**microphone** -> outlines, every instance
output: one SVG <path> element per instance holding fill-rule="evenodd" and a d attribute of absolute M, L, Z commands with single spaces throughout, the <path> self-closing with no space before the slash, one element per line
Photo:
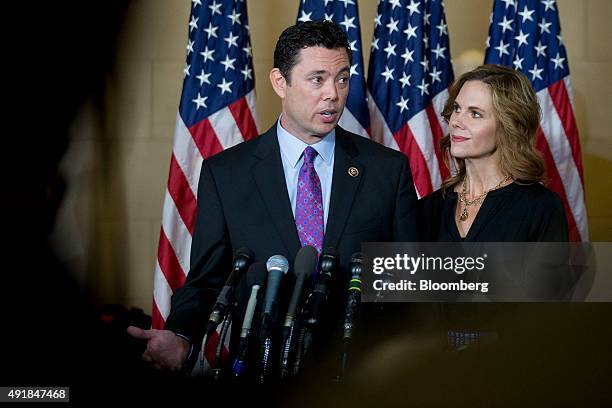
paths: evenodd
<path fill-rule="evenodd" d="M 349 283 L 348 292 L 347 304 L 346 304 L 343 336 L 344 344 L 341 362 L 339 381 L 342 381 L 344 377 L 349 353 L 349 348 L 351 341 L 353 332 L 354 324 L 361 301 L 361 291 L 362 285 L 361 276 L 363 268 L 364 256 L 362 253 L 358 252 L 352 255 L 349 265 L 349 269 L 351 273 L 351 278 Z"/>
<path fill-rule="evenodd" d="M 252 264 L 246 274 L 247 286 L 251 288 L 251 293 L 249 298 L 241 331 L 238 352 L 233 364 L 233 371 L 235 378 L 239 377 L 245 372 L 246 366 L 246 358 L 249 346 L 249 339 L 251 332 L 252 321 L 257 305 L 259 292 L 265 281 L 267 271 L 264 262 L 257 262 Z"/>
<path fill-rule="evenodd" d="M 315 286 L 308 300 L 307 307 L 307 311 L 304 328 L 303 349 L 301 353 L 300 359 L 307 354 L 311 344 L 314 332 L 319 322 L 322 305 L 326 302 L 333 273 L 337 270 L 339 261 L 336 249 L 332 247 L 328 247 L 323 250 L 319 260 L 319 268 L 320 272 Z"/>
<path fill-rule="evenodd" d="M 224 317 L 227 311 L 227 307 L 232 300 L 233 296 L 234 288 L 241 275 L 243 274 L 254 260 L 254 255 L 251 250 L 244 248 L 240 248 L 234 257 L 232 270 L 217 298 L 214 306 L 209 318 L 206 329 L 207 338 L 208 337 Z"/>
<path fill-rule="evenodd" d="M 320 272 L 317 281 L 310 298 L 309 313 L 306 321 L 308 325 L 314 328 L 318 323 L 320 316 L 320 309 L 326 300 L 328 295 L 330 282 L 332 278 L 332 274 L 336 271 L 339 262 L 336 250 L 332 247 L 328 247 L 323 250 L 319 260 L 319 268 Z"/>
<path fill-rule="evenodd" d="M 289 373 L 290 358 L 294 336 L 296 310 L 302 295 L 304 283 L 307 279 L 315 270 L 317 262 L 318 252 L 313 246 L 304 246 L 297 253 L 294 264 L 294 269 L 296 276 L 296 281 L 285 319 L 283 330 L 283 338 L 282 342 L 280 372 L 281 378 L 285 378 Z"/>
<path fill-rule="evenodd" d="M 352 255 L 349 266 L 349 269 L 351 273 L 351 279 L 349 283 L 347 305 L 346 304 L 345 316 L 344 331 L 343 338 L 350 341 L 354 325 L 354 321 L 361 302 L 361 297 L 362 285 L 361 276 L 363 268 L 364 256 L 362 253 L 358 252 Z"/>
<path fill-rule="evenodd" d="M 267 286 L 264 301 L 264 306 L 263 315 L 271 315 L 276 304 L 276 299 L 283 275 L 286 274 L 289 269 L 289 264 L 287 259 L 281 255 L 275 255 L 270 257 L 266 263 L 266 267 L 268 272 Z"/>
<path fill-rule="evenodd" d="M 267 286 L 264 301 L 260 333 L 261 339 L 261 363 L 259 379 L 260 383 L 264 384 L 269 375 L 270 367 L 270 359 L 272 343 L 273 312 L 276 305 L 276 299 L 283 275 L 289 270 L 289 264 L 287 259 L 281 255 L 274 255 L 268 259 L 266 266 L 268 273 Z"/>

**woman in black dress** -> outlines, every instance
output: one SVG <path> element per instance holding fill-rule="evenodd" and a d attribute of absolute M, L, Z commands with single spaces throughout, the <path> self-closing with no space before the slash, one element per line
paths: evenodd
<path fill-rule="evenodd" d="M 419 201 L 422 241 L 528 242 L 535 241 L 568 241 L 567 225 L 561 200 L 556 194 L 542 185 L 545 170 L 543 161 L 535 147 L 535 139 L 540 117 L 540 109 L 536 95 L 529 81 L 521 72 L 497 65 L 483 65 L 461 76 L 452 87 L 442 115 L 448 121 L 450 133 L 441 140 L 441 149 L 448 160 L 449 168 L 456 170 L 453 176 L 446 180 L 440 189 Z"/>
<path fill-rule="evenodd" d="M 422 240 L 452 242 L 528 242 L 541 241 L 548 242 L 567 241 L 568 235 L 563 205 L 558 195 L 542 185 L 545 170 L 543 161 L 535 147 L 535 137 L 539 126 L 540 110 L 537 97 L 529 81 L 521 72 L 495 65 L 484 65 L 461 76 L 452 87 L 442 114 L 449 124 L 449 134 L 441 140 L 441 149 L 451 169 L 455 169 L 454 175 L 443 182 L 442 188 L 419 201 Z M 528 310 L 521 312 L 519 305 L 494 303 L 482 304 L 455 303 L 439 305 L 447 331 L 449 347 L 456 349 L 480 342 L 484 338 L 505 338 L 511 344 L 524 336 L 515 333 L 521 325 L 513 318 L 533 314 L 533 305 L 525 306 Z"/>

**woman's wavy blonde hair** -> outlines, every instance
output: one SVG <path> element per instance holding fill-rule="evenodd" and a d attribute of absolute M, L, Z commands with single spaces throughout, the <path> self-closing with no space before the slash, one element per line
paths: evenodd
<path fill-rule="evenodd" d="M 535 139 L 540 119 L 540 107 L 535 93 L 527 77 L 519 71 L 493 64 L 481 66 L 462 75 L 453 85 L 449 93 L 449 98 L 444 107 L 442 115 L 448 123 L 453 112 L 456 98 L 464 84 L 468 81 L 479 81 L 488 85 L 492 95 L 492 102 L 496 126 L 497 149 L 499 153 L 501 174 L 512 176 L 519 183 L 528 184 L 543 181 L 545 170 L 544 162 L 535 146 Z M 463 181 L 466 173 L 464 160 L 452 157 L 450 153 L 450 134 L 440 139 L 440 148 L 444 155 L 447 166 L 452 169 L 451 163 L 453 159 L 457 172 L 442 183 L 443 192 Z"/>

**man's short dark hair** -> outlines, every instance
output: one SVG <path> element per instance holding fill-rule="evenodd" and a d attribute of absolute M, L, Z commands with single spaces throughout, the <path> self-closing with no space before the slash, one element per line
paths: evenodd
<path fill-rule="evenodd" d="M 298 23 L 284 30 L 280 36 L 274 52 L 274 67 L 279 69 L 286 81 L 290 84 L 290 73 L 293 68 L 298 62 L 299 54 L 300 50 L 309 47 L 320 46 L 329 49 L 335 49 L 342 48 L 346 50 L 350 64 L 352 59 L 350 47 L 346 33 L 336 24 L 330 21 L 325 20 L 323 21 L 311 21 Z"/>

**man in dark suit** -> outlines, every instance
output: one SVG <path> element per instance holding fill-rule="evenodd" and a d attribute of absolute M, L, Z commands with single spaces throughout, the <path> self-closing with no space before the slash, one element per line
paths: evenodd
<path fill-rule="evenodd" d="M 416 241 L 415 207 L 417 199 L 407 159 L 400 153 L 342 129 L 337 124 L 346 102 L 351 62 L 351 52 L 345 33 L 332 22 L 308 22 L 290 27 L 282 33 L 276 46 L 270 80 L 275 91 L 282 100 L 282 111 L 279 121 L 260 137 L 229 149 L 205 161 L 202 166 L 198 192 L 198 211 L 191 252 L 191 268 L 185 285 L 173 295 L 171 312 L 164 331 L 129 328 L 131 335 L 149 340 L 143 357 L 155 367 L 176 370 L 181 367 L 193 345 L 198 346 L 202 338 L 206 320 L 231 268 L 232 252 L 242 247 L 252 249 L 256 261 L 266 261 L 271 255 L 282 254 L 292 263 L 301 245 L 314 245 L 320 252 L 323 247 L 336 247 L 340 260 L 339 274 L 335 276 L 327 310 L 337 311 L 349 277 L 348 264 L 352 254 L 360 250 L 361 241 Z M 238 301 L 244 305 L 243 292 L 238 285 Z M 290 289 L 281 288 L 281 297 L 290 295 Z"/>

